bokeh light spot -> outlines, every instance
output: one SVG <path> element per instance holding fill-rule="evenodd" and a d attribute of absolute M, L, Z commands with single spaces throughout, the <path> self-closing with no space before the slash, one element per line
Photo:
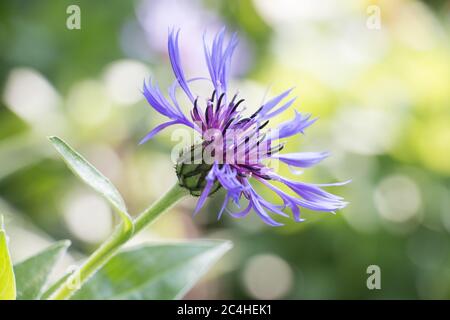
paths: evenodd
<path fill-rule="evenodd" d="M 375 191 L 374 196 L 375 204 L 381 216 L 387 220 L 394 222 L 405 222 L 417 216 L 421 203 L 421 194 L 417 185 L 413 180 L 406 176 L 400 175 L 393 175 L 385 178 L 380 182 Z"/>
<path fill-rule="evenodd" d="M 288 293 L 291 288 L 293 280 L 293 274 L 291 269 L 287 262 L 278 256 L 271 254 L 264 254 L 251 257 L 244 270 L 243 278 L 245 286 L 251 296 L 260 299 L 276 299 L 283 298 Z"/>

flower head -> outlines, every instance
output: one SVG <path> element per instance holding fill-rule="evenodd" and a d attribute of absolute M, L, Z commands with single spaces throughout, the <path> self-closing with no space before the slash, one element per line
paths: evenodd
<path fill-rule="evenodd" d="M 239 98 L 237 94 L 231 95 L 227 90 L 230 64 L 233 53 L 238 43 L 236 33 L 227 42 L 224 28 L 215 37 L 210 47 L 204 40 L 204 54 L 212 87 L 210 96 L 202 100 L 192 92 L 189 83 L 201 78 L 187 79 L 182 69 L 178 46 L 179 32 L 170 32 L 168 42 L 169 57 L 176 80 L 169 90 L 169 100 L 164 96 L 158 87 L 150 81 L 144 84 L 143 92 L 147 100 L 152 107 L 170 120 L 158 126 L 148 133 L 140 143 L 146 142 L 163 129 L 174 124 L 182 124 L 199 132 L 202 136 L 202 142 L 188 148 L 181 153 L 176 168 L 180 185 L 186 188 L 194 195 L 199 197 L 195 213 L 203 206 L 208 196 L 222 187 L 226 192 L 225 200 L 218 214 L 219 218 L 225 210 L 233 217 L 244 217 L 253 209 L 264 222 L 273 226 L 283 225 L 274 219 L 273 215 L 289 216 L 283 210 L 290 207 L 294 221 L 303 221 L 300 214 L 300 208 L 307 208 L 311 210 L 333 212 L 346 206 L 342 198 L 325 191 L 321 187 L 341 185 L 345 183 L 324 184 L 320 185 L 292 180 L 277 174 L 266 162 L 276 160 L 293 167 L 305 168 L 313 166 L 328 156 L 326 152 L 303 152 L 281 154 L 284 144 L 279 140 L 301 133 L 316 121 L 309 115 L 296 112 L 294 118 L 271 129 L 266 128 L 270 119 L 287 110 L 293 103 L 295 98 L 282 102 L 290 95 L 291 89 L 284 92 L 266 102 L 251 114 L 245 115 L 245 100 Z M 250 184 L 250 180 L 259 182 L 274 192 L 282 200 L 282 205 L 275 204 L 258 194 L 254 187 Z M 189 117 L 182 111 L 176 97 L 177 87 L 182 89 L 192 105 Z M 230 200 L 240 207 L 241 198 L 247 199 L 248 204 L 235 213 L 226 208 Z M 278 182 L 288 187 L 292 192 L 288 193 L 275 186 L 274 182 Z"/>

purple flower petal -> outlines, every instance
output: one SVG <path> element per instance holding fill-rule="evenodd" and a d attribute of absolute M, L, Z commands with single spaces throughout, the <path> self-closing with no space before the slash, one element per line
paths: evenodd
<path fill-rule="evenodd" d="M 266 114 L 259 119 L 262 121 L 263 121 L 274 117 L 288 109 L 291 105 L 295 102 L 296 98 L 292 98 L 286 103 L 282 106 L 278 108 L 274 111 Z"/>
<path fill-rule="evenodd" d="M 169 35 L 168 42 L 168 50 L 171 63 L 174 74 L 180 86 L 184 91 L 192 103 L 194 101 L 194 97 L 188 86 L 181 64 L 178 45 L 179 29 L 174 35 L 174 30 L 172 30 Z"/>
<path fill-rule="evenodd" d="M 317 119 L 308 120 L 312 117 L 308 114 L 304 115 L 296 111 L 295 110 L 295 115 L 294 119 L 285 122 L 281 124 L 275 129 L 271 132 L 269 137 L 272 139 L 279 139 L 284 138 L 300 133 L 304 133 L 304 129 L 305 129 L 315 122 Z"/>
<path fill-rule="evenodd" d="M 283 224 L 274 219 L 272 215 L 288 216 L 284 209 L 291 208 L 293 220 L 301 222 L 301 208 L 320 211 L 333 212 L 346 206 L 346 202 L 340 197 L 323 190 L 322 187 L 342 185 L 348 183 L 312 184 L 291 180 L 274 173 L 272 168 L 265 165 L 262 160 L 269 158 L 277 159 L 290 166 L 304 168 L 312 167 L 329 155 L 325 152 L 304 152 L 279 154 L 285 145 L 277 140 L 299 134 L 316 121 L 308 114 L 302 114 L 296 111 L 293 119 L 282 123 L 273 129 L 264 129 L 271 119 L 291 107 L 296 98 L 281 102 L 290 95 L 291 89 L 287 90 L 269 100 L 250 116 L 244 115 L 242 105 L 244 100 L 236 94 L 228 101 L 227 85 L 231 60 L 238 41 L 235 33 L 226 42 L 225 27 L 214 38 L 210 47 L 204 38 L 204 53 L 209 74 L 214 90 L 206 101 L 193 95 L 189 87 L 189 82 L 200 78 L 186 80 L 181 64 L 178 43 L 179 32 L 171 31 L 169 35 L 168 48 L 171 64 L 177 81 L 169 89 L 170 103 L 155 84 L 144 85 L 144 95 L 155 110 L 172 120 L 155 127 L 140 143 L 147 141 L 160 131 L 173 124 L 183 124 L 197 130 L 202 136 L 206 146 L 218 143 L 221 148 L 221 162 L 215 162 L 207 174 L 205 187 L 202 191 L 194 212 L 196 215 L 204 205 L 215 183 L 219 183 L 226 193 L 225 197 L 218 215 L 219 220 L 225 210 L 234 218 L 241 218 L 249 214 L 252 210 L 268 225 L 279 226 Z M 249 182 L 250 178 L 256 179 L 276 194 L 283 201 L 280 205 L 259 195 Z M 191 120 L 183 113 L 176 97 L 176 91 L 178 87 L 182 88 L 192 103 Z M 296 194 L 292 195 L 276 187 L 271 181 L 276 181 L 286 186 Z M 228 202 L 232 202 L 239 208 L 235 213 L 227 208 Z M 210 130 L 223 134 L 225 137 L 222 141 L 217 134 L 209 135 Z M 240 201 L 243 197 L 249 202 L 241 209 Z M 229 161 L 222 164 L 222 160 Z"/>
<path fill-rule="evenodd" d="M 224 211 L 225 211 L 226 207 L 228 204 L 230 198 L 228 194 L 226 194 L 220 210 L 219 211 L 217 219 L 220 220 L 220 218 L 221 218 Z"/>
<path fill-rule="evenodd" d="M 235 218 L 241 218 L 245 217 L 249 213 L 252 208 L 252 204 L 250 201 L 247 206 L 247 207 L 240 211 L 236 212 L 232 212 L 228 210 L 227 210 L 230 215 Z"/>
<path fill-rule="evenodd" d="M 169 126 L 182 123 L 182 122 L 178 120 L 175 120 L 167 122 L 159 125 L 149 132 L 139 143 L 140 144 L 142 144 L 146 142 L 152 138 L 158 133 L 162 130 Z"/>
<path fill-rule="evenodd" d="M 347 204 L 347 202 L 343 201 L 343 198 L 332 194 L 322 189 L 318 186 L 313 184 L 305 183 L 297 181 L 293 181 L 275 174 L 271 174 L 273 178 L 283 183 L 300 196 L 302 198 L 291 198 L 291 200 L 301 206 L 312 210 L 333 212 L 335 210 L 344 208 Z M 284 196 L 288 196 L 285 193 Z"/>
<path fill-rule="evenodd" d="M 315 165 L 330 155 L 328 152 L 298 152 L 300 153 L 278 154 L 272 155 L 271 157 L 279 160 L 289 165 L 297 167 L 305 168 L 310 167 Z"/>
<path fill-rule="evenodd" d="M 277 96 L 276 96 L 267 102 L 263 104 L 259 112 L 258 113 L 258 117 L 265 117 L 268 112 L 280 103 L 283 99 L 287 97 L 293 89 L 294 88 L 291 88 L 282 93 Z"/>
<path fill-rule="evenodd" d="M 208 173 L 209 178 L 207 178 L 207 182 L 206 185 L 203 190 L 198 201 L 195 209 L 193 215 L 196 215 L 203 206 L 214 184 L 215 180 L 215 179 L 212 168 L 209 174 Z"/>
<path fill-rule="evenodd" d="M 223 28 L 216 36 L 213 41 L 211 48 L 207 46 L 205 34 L 204 37 L 204 50 L 205 58 L 210 76 L 217 94 L 219 95 L 227 90 L 227 85 L 229 73 L 229 68 L 231 63 L 231 59 L 238 42 L 237 35 L 233 34 L 227 45 L 225 45 L 225 28 Z"/>

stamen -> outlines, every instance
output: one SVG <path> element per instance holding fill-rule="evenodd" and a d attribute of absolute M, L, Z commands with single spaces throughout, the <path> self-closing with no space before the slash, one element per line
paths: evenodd
<path fill-rule="evenodd" d="M 205 114 L 206 124 L 209 125 L 210 115 L 212 115 L 212 105 L 210 105 L 212 104 L 208 105 L 205 111 Z"/>
<path fill-rule="evenodd" d="M 250 116 L 251 120 L 252 119 L 257 116 L 260 111 L 261 111 L 263 107 L 261 106 L 257 111 Z"/>
<path fill-rule="evenodd" d="M 279 144 L 268 151 L 267 154 L 269 156 L 276 153 L 280 152 L 284 147 L 284 144 Z"/>
<path fill-rule="evenodd" d="M 269 121 L 268 119 L 265 123 L 258 127 L 258 130 L 260 130 L 264 128 L 269 122 Z"/>
<path fill-rule="evenodd" d="M 240 120 L 237 122 L 237 126 L 238 125 L 244 124 L 250 121 L 252 119 L 248 118 L 244 118 Z"/>
<path fill-rule="evenodd" d="M 198 113 L 198 101 L 198 97 L 197 97 L 194 102 L 194 110 L 196 110 L 197 112 L 195 113 Z"/>
<path fill-rule="evenodd" d="M 238 93 L 236 93 L 233 97 L 230 102 L 230 105 L 234 104 L 235 101 L 238 95 Z"/>
<path fill-rule="evenodd" d="M 245 101 L 245 99 L 242 99 L 238 101 L 233 108 L 231 112 L 232 113 L 236 110 L 241 103 Z"/>
<path fill-rule="evenodd" d="M 222 100 L 225 94 L 226 93 L 222 93 L 219 98 L 216 106 L 216 112 L 218 111 L 221 106 Z"/>
<path fill-rule="evenodd" d="M 222 131 L 223 136 L 224 135 L 226 130 L 228 129 L 231 124 L 234 120 L 236 118 L 233 118 L 229 119 Z"/>
<path fill-rule="evenodd" d="M 201 117 L 199 112 L 198 109 L 198 97 L 197 97 L 194 102 L 194 106 L 193 111 L 196 118 L 196 120 L 201 121 L 202 121 L 202 117 Z"/>

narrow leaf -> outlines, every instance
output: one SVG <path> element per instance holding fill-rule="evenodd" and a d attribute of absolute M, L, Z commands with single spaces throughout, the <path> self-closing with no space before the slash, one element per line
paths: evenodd
<path fill-rule="evenodd" d="M 132 299 L 136 300 L 153 299 L 178 299 L 188 292 L 192 287 L 213 265 L 219 259 L 231 248 L 231 242 L 227 241 L 195 241 L 180 243 L 145 245 L 124 251 L 115 256 L 84 285 L 71 299 Z"/>
<path fill-rule="evenodd" d="M 3 216 L 0 215 L 0 300 L 14 300 L 16 297 L 16 291 L 14 273 L 12 264 L 7 245 L 7 241 L 6 236 L 3 225 Z"/>
<path fill-rule="evenodd" d="M 120 194 L 113 184 L 82 156 L 62 140 L 57 137 L 50 137 L 49 139 L 55 148 L 62 157 L 70 169 L 83 181 L 105 197 L 118 212 L 127 227 L 131 227 L 132 225 L 131 218 L 127 212 L 126 206 L 124 201 Z"/>
<path fill-rule="evenodd" d="M 46 249 L 22 262 L 15 265 L 14 270 L 16 276 L 17 288 L 17 300 L 33 300 L 40 299 L 48 281 L 49 276 L 56 264 L 66 251 L 70 245 L 70 241 L 61 241 L 52 245 Z"/>

